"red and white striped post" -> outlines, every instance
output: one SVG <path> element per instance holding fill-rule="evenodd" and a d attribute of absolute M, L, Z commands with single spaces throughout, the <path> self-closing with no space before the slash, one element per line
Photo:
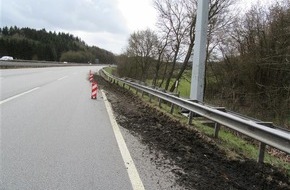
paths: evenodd
<path fill-rule="evenodd" d="M 91 70 L 89 72 L 89 81 L 92 82 L 93 82 L 94 78 L 93 80 L 93 74 Z"/>
<path fill-rule="evenodd" d="M 93 82 L 93 74 L 90 74 L 89 79 L 90 82 Z"/>
<path fill-rule="evenodd" d="M 98 87 L 97 82 L 93 81 L 92 84 L 92 88 L 91 99 L 97 99 L 97 93 Z"/>

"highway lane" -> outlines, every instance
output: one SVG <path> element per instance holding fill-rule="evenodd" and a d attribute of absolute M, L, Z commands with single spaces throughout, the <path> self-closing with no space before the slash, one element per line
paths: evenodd
<path fill-rule="evenodd" d="M 82 71 L 82 67 L 67 67 L 69 68 L 63 67 L 59 68 L 53 67 L 45 68 L 14 69 L 10 69 L 0 70 L 0 89 L 1 87 L 0 100 L 5 99 L 19 93 L 24 92 L 30 89 L 44 85 L 54 81 L 62 77 L 70 75 L 74 75 Z M 88 71 L 92 67 L 86 67 Z"/>
<path fill-rule="evenodd" d="M 131 184 L 110 123 L 104 102 L 99 95 L 97 100 L 90 100 L 90 84 L 87 79 L 89 69 L 96 70 L 100 67 L 67 67 L 62 68 L 17 69 L 11 70 L 1 70 L 0 78 L 1 82 L 0 114 L 1 132 L 1 156 L 0 170 L 1 180 L 0 189 L 104 189 L 132 189 Z"/>

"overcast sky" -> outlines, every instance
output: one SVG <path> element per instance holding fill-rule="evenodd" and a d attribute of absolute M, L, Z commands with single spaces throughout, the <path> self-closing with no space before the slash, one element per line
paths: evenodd
<path fill-rule="evenodd" d="M 8 26 L 27 27 L 37 29 L 41 29 L 45 28 L 48 31 L 64 32 L 73 34 L 74 36 L 78 36 L 90 46 L 94 45 L 113 52 L 113 53 L 120 54 L 124 49 L 126 47 L 129 36 L 133 31 L 142 30 L 148 28 L 154 28 L 156 21 L 156 12 L 153 6 L 153 0 L 0 0 L 0 27 Z M 239 5 L 243 7 L 249 7 L 249 4 L 259 2 L 268 3 L 273 0 L 237 0 Z"/>
<path fill-rule="evenodd" d="M 38 29 L 44 28 L 48 31 L 53 31 L 70 33 L 81 38 L 83 40 L 89 45 L 94 45 L 117 54 L 121 53 L 125 47 L 130 34 L 134 31 L 154 27 L 156 20 L 156 14 L 152 4 L 152 0 L 0 0 L 1 22 L 1 27 L 8 26 L 26 27 Z"/>

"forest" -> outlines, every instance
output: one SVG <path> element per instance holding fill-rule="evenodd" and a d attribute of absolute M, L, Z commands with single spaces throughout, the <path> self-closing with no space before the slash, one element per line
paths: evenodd
<path fill-rule="evenodd" d="M 99 63 L 108 64 L 115 63 L 115 56 L 113 53 L 95 46 L 90 47 L 83 41 L 79 38 L 67 33 L 46 31 L 45 29 L 38 30 L 29 28 L 19 28 L 16 26 L 12 27 L 6 27 L 0 28 L 0 56 L 11 56 L 15 59 L 30 60 L 36 60 L 68 62 L 81 63 L 95 63 L 97 58 Z"/>
<path fill-rule="evenodd" d="M 207 52 L 205 77 L 205 101 L 214 105 L 223 106 L 238 112 L 267 121 L 273 121 L 279 125 L 290 128 L 290 0 L 277 0 L 267 5 L 257 3 L 245 11 L 238 8 L 240 1 L 236 0 L 211 0 L 209 5 L 207 43 Z M 197 6 L 197 0 L 154 0 L 154 5 L 158 15 L 157 30 L 147 29 L 133 32 L 128 41 L 127 49 L 118 58 L 118 73 L 121 77 L 125 76 L 139 80 L 172 92 L 175 91 L 177 81 L 190 80 L 192 51 L 194 46 L 195 36 L 195 26 Z"/>

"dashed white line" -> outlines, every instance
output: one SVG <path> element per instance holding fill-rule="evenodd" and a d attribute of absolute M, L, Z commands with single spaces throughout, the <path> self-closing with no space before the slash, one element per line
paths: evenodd
<path fill-rule="evenodd" d="M 1 105 L 12 100 L 24 95 L 32 92 L 40 88 L 41 87 L 38 87 L 34 88 L 25 92 L 19 94 L 6 99 L 2 101 L 0 101 L 0 105 Z"/>
<path fill-rule="evenodd" d="M 128 149 L 125 142 L 118 125 L 114 117 L 112 109 L 110 103 L 109 103 L 105 94 L 102 90 L 101 90 L 103 98 L 105 103 L 112 127 L 113 127 L 114 134 L 118 144 L 122 157 L 126 167 L 127 167 L 127 170 L 131 184 L 133 188 L 133 190 L 145 190 L 144 186 L 136 168 L 132 158 Z"/>
<path fill-rule="evenodd" d="M 59 81 L 64 79 L 68 77 L 69 76 L 66 76 L 62 77 L 56 80 L 58 80 Z"/>

